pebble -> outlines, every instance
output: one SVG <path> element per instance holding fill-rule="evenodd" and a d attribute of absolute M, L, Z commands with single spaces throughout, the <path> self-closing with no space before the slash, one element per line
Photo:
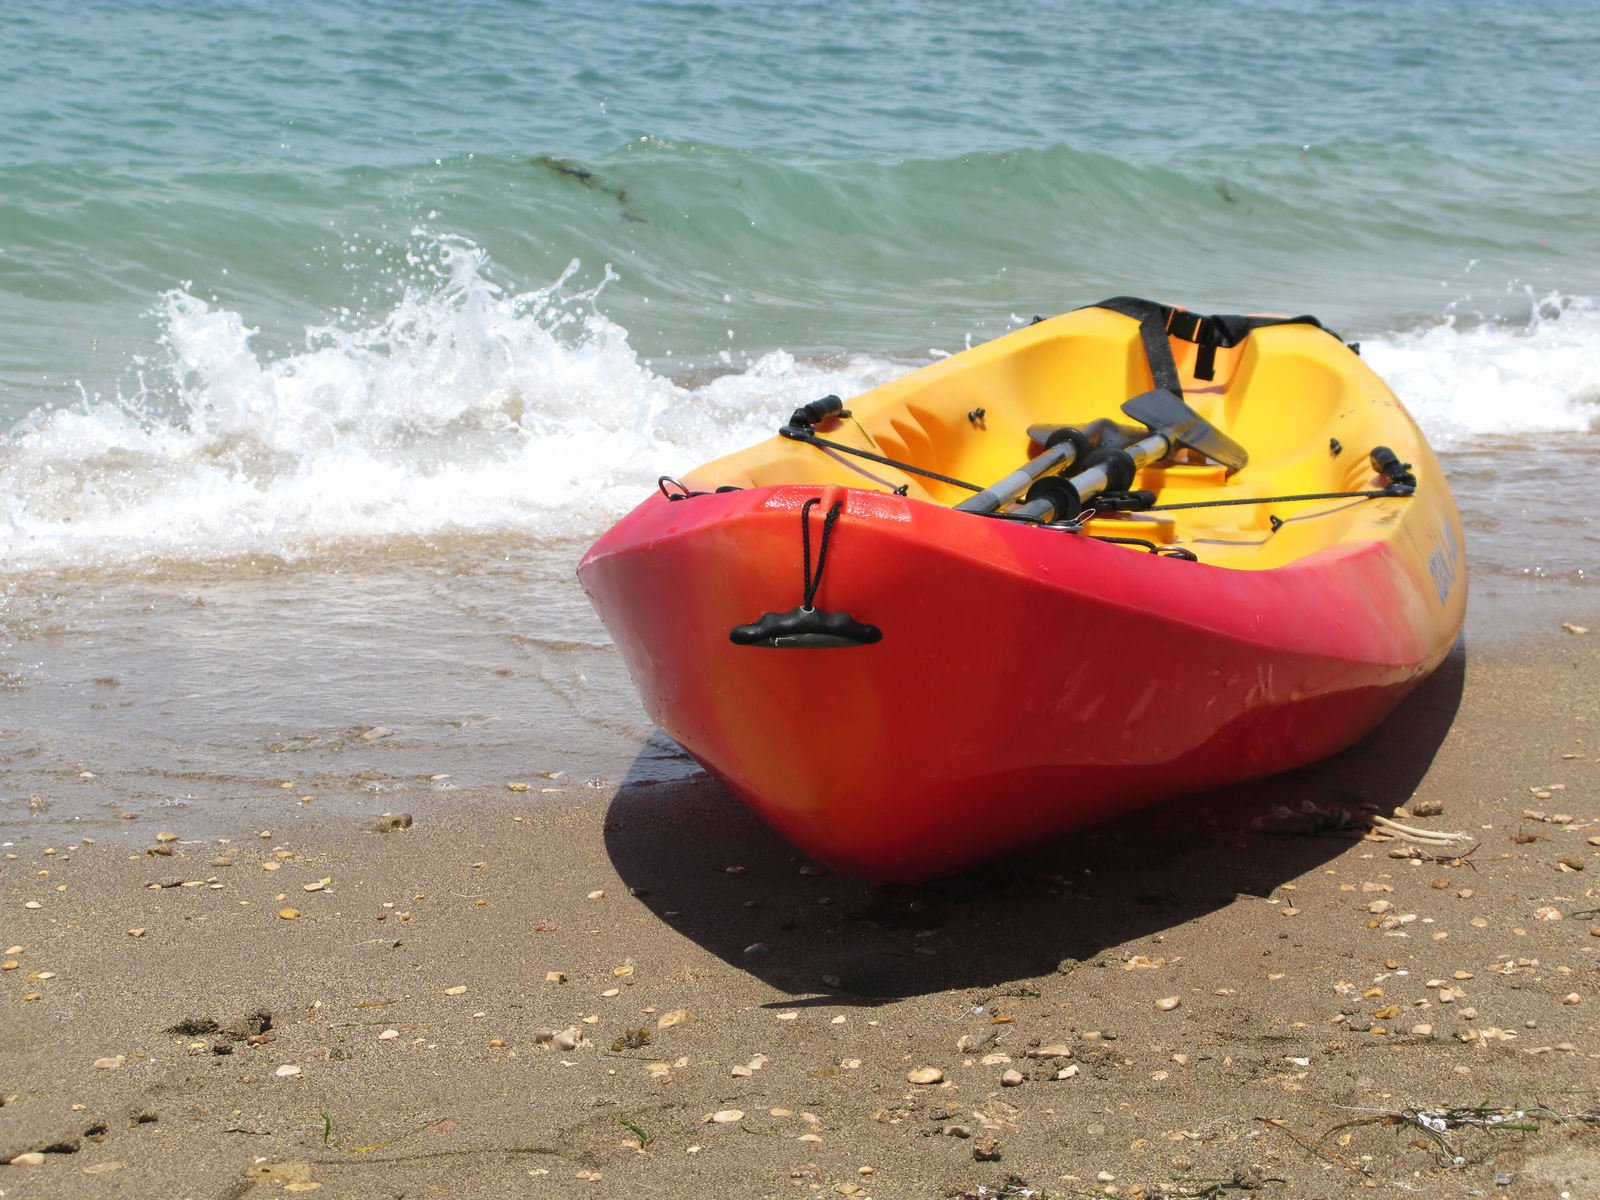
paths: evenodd
<path fill-rule="evenodd" d="M 41 1166 L 45 1160 L 45 1155 L 38 1151 L 29 1151 L 18 1154 L 9 1160 L 9 1165 L 18 1166 Z"/>
<path fill-rule="evenodd" d="M 605 898 L 606 892 L 602 889 L 597 889 L 587 893 L 587 899 L 592 900 L 599 900 Z"/>
<path fill-rule="evenodd" d="M 396 1040 L 401 1036 L 397 1029 L 390 1028 L 384 1030 L 377 1035 L 377 1040 L 389 1041 Z"/>
<path fill-rule="evenodd" d="M 1566 995 L 1563 999 L 1563 1004 L 1568 1005 L 1575 1005 L 1581 1003 L 1583 997 L 1578 993 L 1574 992 Z"/>
<path fill-rule="evenodd" d="M 657 1019 L 657 1029 L 664 1030 L 690 1023 L 693 1019 L 692 1013 L 685 1009 L 676 1009 L 663 1014 Z"/>
<path fill-rule="evenodd" d="M 714 1123 L 725 1124 L 737 1123 L 743 1119 L 745 1115 L 742 1110 L 734 1109 L 724 1109 L 711 1114 L 709 1120 Z"/>
<path fill-rule="evenodd" d="M 1424 1023 L 1411 1026 L 1410 1033 L 1415 1036 L 1425 1038 L 1433 1036 L 1433 1028 L 1431 1024 Z"/>
<path fill-rule="evenodd" d="M 303 1073 L 300 1066 L 292 1064 L 279 1065 L 274 1074 L 279 1078 L 290 1078 L 298 1076 Z"/>
<path fill-rule="evenodd" d="M 386 813 L 379 817 L 372 827 L 373 831 L 379 833 L 389 833 L 411 828 L 413 824 L 413 816 L 409 813 Z"/>
<path fill-rule="evenodd" d="M 445 989 L 444 994 L 450 996 L 457 996 L 464 995 L 467 990 L 466 985 L 458 985 Z"/>
<path fill-rule="evenodd" d="M 1171 996 L 1158 999 L 1154 1002 L 1158 1011 L 1169 1012 L 1173 1011 L 1179 1007 L 1181 1003 L 1181 998 L 1177 996 Z"/>
<path fill-rule="evenodd" d="M 1013 1068 L 1005 1071 L 1001 1077 L 1001 1084 L 1005 1087 L 1013 1087 L 1020 1086 L 1024 1081 L 1024 1077 L 1021 1072 Z"/>
<path fill-rule="evenodd" d="M 299 910 L 290 907 L 286 907 L 279 910 L 277 915 L 282 919 L 287 920 L 293 920 L 298 919 L 301 915 Z"/>
<path fill-rule="evenodd" d="M 95 1060 L 92 1065 L 94 1069 L 109 1070 L 120 1069 L 126 1062 L 125 1055 L 115 1055 L 117 1056 L 102 1057 Z"/>
<path fill-rule="evenodd" d="M 1560 866 L 1573 871 L 1583 871 L 1586 866 L 1586 861 L 1582 856 L 1576 855 L 1567 855 L 1560 858 L 1557 862 Z"/>
<path fill-rule="evenodd" d="M 1443 801 L 1435 798 L 1418 799 L 1408 807 L 1412 815 L 1418 817 L 1442 815 L 1444 809 Z"/>
<path fill-rule="evenodd" d="M 911 1084 L 922 1086 L 942 1083 L 945 1077 L 941 1069 L 934 1067 L 924 1066 L 911 1070 L 906 1077 Z"/>
<path fill-rule="evenodd" d="M 565 1052 L 575 1050 L 581 1039 L 581 1035 L 574 1029 L 569 1029 L 553 1035 L 552 1043 L 556 1049 Z"/>

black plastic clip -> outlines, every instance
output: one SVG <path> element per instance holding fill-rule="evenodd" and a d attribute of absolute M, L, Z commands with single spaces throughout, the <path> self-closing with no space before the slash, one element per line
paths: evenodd
<path fill-rule="evenodd" d="M 1416 477 L 1411 471 L 1411 464 L 1399 460 L 1397 455 L 1388 447 L 1379 445 L 1372 450 L 1370 456 L 1370 463 L 1375 472 L 1390 482 L 1386 493 L 1396 496 L 1409 496 L 1415 492 L 1417 485 Z"/>
<path fill-rule="evenodd" d="M 1142 511 L 1150 508 L 1154 505 L 1156 498 L 1154 491 L 1140 489 L 1133 491 L 1103 492 L 1095 496 L 1092 501 L 1094 508 L 1102 512 L 1121 512 Z"/>

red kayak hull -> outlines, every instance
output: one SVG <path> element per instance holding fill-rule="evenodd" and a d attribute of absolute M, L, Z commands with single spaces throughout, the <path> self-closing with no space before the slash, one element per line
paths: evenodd
<path fill-rule="evenodd" d="M 1466 585 L 1439 581 L 1440 555 L 1455 574 L 1461 531 L 1446 489 L 1402 502 L 1389 537 L 1344 541 L 1272 570 L 1237 570 L 1149 554 L 1067 532 L 981 518 L 892 493 L 816 485 L 755 488 L 679 499 L 652 496 L 599 540 L 579 565 L 581 582 L 611 633 L 652 719 L 786 838 L 821 863 L 873 881 L 917 881 L 949 873 L 1043 837 L 1067 833 L 1169 797 L 1294 768 L 1344 748 L 1373 728 L 1446 655 L 1458 632 Z M 815 607 L 847 612 L 883 631 L 877 644 L 808 650 L 733 644 L 729 630 L 803 600 L 801 508 L 809 498 L 813 564 L 825 510 L 843 500 Z"/>

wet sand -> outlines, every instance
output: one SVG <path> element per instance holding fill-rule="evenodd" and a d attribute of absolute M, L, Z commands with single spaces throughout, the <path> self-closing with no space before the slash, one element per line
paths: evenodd
<path fill-rule="evenodd" d="M 534 775 L 446 792 L 405 792 L 410 828 L 371 832 L 391 797 L 353 783 L 254 789 L 199 836 L 180 812 L 141 811 L 92 842 L 13 836 L 0 865 L 0 1161 L 0 1188 L 8 1197 L 324 1195 L 865 1196 L 1030 1195 L 1332 1196 L 1368 1186 L 1446 1196 L 1600 1195 L 1600 637 L 1549 626 L 1519 642 L 1461 651 L 1368 742 L 1314 769 L 1166 807 L 924 887 L 878 888 L 816 871 L 704 777 L 596 789 Z M 1250 830 L 1251 820 L 1306 801 L 1322 807 L 1438 801 L 1443 811 L 1412 824 L 1470 833 L 1477 849 L 1450 862 L 1405 858 L 1398 843 Z"/>

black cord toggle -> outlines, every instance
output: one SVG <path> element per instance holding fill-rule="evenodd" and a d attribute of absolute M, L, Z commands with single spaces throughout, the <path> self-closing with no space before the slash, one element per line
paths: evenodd
<path fill-rule="evenodd" d="M 836 500 L 825 514 L 814 572 L 812 566 L 810 524 L 811 510 L 821 503 L 822 497 L 810 497 L 803 503 L 801 512 L 803 564 L 803 598 L 801 606 L 784 613 L 767 612 L 754 622 L 734 627 L 728 636 L 734 644 L 781 648 L 824 648 L 869 645 L 881 641 L 882 633 L 878 627 L 857 620 L 847 612 L 827 612 L 816 609 L 814 603 L 821 584 L 835 527 L 844 509 L 844 500 Z"/>

